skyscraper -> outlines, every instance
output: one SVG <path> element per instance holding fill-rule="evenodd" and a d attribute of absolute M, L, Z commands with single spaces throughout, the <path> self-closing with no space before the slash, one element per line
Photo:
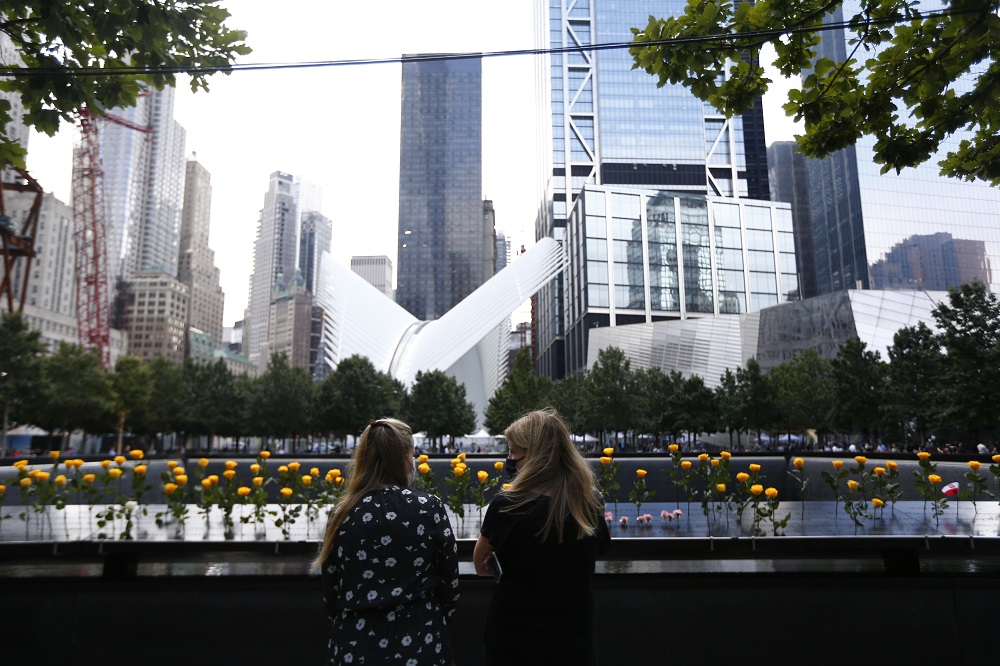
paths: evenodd
<path fill-rule="evenodd" d="M 173 119 L 174 89 L 169 87 L 159 91 L 151 90 L 136 99 L 134 107 L 113 110 L 113 114 L 135 125 L 152 128 L 147 133 L 109 122 L 102 123 L 101 146 L 104 169 L 104 194 L 108 249 L 108 276 L 111 287 L 119 279 L 127 280 L 137 272 L 162 272 L 175 276 L 177 272 L 181 218 L 184 192 L 186 131 Z"/>
<path fill-rule="evenodd" d="M 863 137 L 854 145 L 819 160 L 806 160 L 809 180 L 809 218 L 796 217 L 796 225 L 809 224 L 805 232 L 812 240 L 812 255 L 801 255 L 802 271 L 812 270 L 815 275 L 803 280 L 814 279 L 818 295 L 853 288 L 938 290 L 977 277 L 996 293 L 1000 288 L 1000 189 L 980 181 L 968 182 L 939 176 L 936 155 L 919 167 L 881 174 L 881 166 L 874 161 L 874 137 Z M 839 62 L 845 60 L 849 48 L 844 30 L 825 32 L 817 54 Z M 833 23 L 856 13 L 857 7 L 837 8 L 827 21 Z M 942 153 L 970 135 L 960 132 L 943 144 Z M 960 93 L 969 83 L 962 78 L 954 86 Z M 863 52 L 855 57 L 868 58 Z"/>
<path fill-rule="evenodd" d="M 492 275 L 492 240 L 486 244 L 482 194 L 482 127 L 481 60 L 477 57 L 453 60 L 424 60 L 430 56 L 405 56 L 402 70 L 401 132 L 397 288 L 397 302 L 420 320 L 438 319 Z"/>
<path fill-rule="evenodd" d="M 179 281 L 187 286 L 189 298 L 188 327 L 197 329 L 209 336 L 213 345 L 220 346 L 222 342 L 224 295 L 220 285 L 220 272 L 214 263 L 214 251 L 209 248 L 209 239 L 212 191 L 210 173 L 193 157 L 187 161 L 177 277 Z"/>
<path fill-rule="evenodd" d="M 538 123 L 552 146 L 551 160 L 542 167 L 544 193 L 536 223 L 536 238 L 552 237 L 563 241 L 569 211 L 585 185 L 620 186 L 711 196 L 768 200 L 769 192 L 761 106 L 742 116 L 728 119 L 678 85 L 657 88 L 654 78 L 639 70 L 632 70 L 633 60 L 625 49 L 590 51 L 588 45 L 630 41 L 630 28 L 645 25 L 649 15 L 674 16 L 685 6 L 675 0 L 655 0 L 643 3 L 626 3 L 609 0 L 569 3 L 552 0 L 536 0 L 537 33 L 545 40 L 540 46 L 570 50 L 553 54 L 538 69 L 540 95 L 550 107 Z M 560 378 L 565 371 L 565 309 L 564 282 L 561 276 L 539 292 L 534 302 L 539 372 Z"/>
<path fill-rule="evenodd" d="M 11 118 L 5 129 L 8 137 L 27 149 L 29 134 L 27 126 L 23 123 L 24 108 L 20 96 L 14 93 L 0 91 L 0 100 L 7 100 L 10 104 L 9 114 Z M 0 64 L 18 66 L 22 66 L 23 61 L 7 32 L 0 32 Z M 4 182 L 14 182 L 17 173 L 10 169 L 4 168 L 2 178 Z"/>
<path fill-rule="evenodd" d="M 320 260 L 323 252 L 330 251 L 332 235 L 332 222 L 320 213 L 315 211 L 308 211 L 301 214 L 300 219 L 298 266 L 303 278 L 305 289 L 314 295 L 319 276 Z"/>
<path fill-rule="evenodd" d="M 260 212 L 254 248 L 253 272 L 250 277 L 248 305 L 244 322 L 243 349 L 247 358 L 262 368 L 267 365 L 268 360 L 264 351 L 268 340 L 269 317 L 272 289 L 279 275 L 293 276 L 295 272 L 296 248 L 296 209 L 293 192 L 293 175 L 275 171 L 271 176 L 263 207 Z"/>
<path fill-rule="evenodd" d="M 360 276 L 366 281 L 375 287 L 390 299 L 394 299 L 394 294 L 392 286 L 392 262 L 386 255 L 378 256 L 352 256 L 350 266 L 352 271 Z"/>

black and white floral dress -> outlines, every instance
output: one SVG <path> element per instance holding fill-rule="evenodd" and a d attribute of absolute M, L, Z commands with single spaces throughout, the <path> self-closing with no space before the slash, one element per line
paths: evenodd
<path fill-rule="evenodd" d="M 458 563 L 456 542 L 444 505 L 438 497 L 424 492 L 397 487 L 369 492 L 348 515 L 336 534 L 333 551 L 324 563 L 322 577 L 324 597 L 332 624 L 329 646 L 329 664 L 391 664 L 404 666 L 449 665 L 453 662 L 446 626 L 458 600 Z"/>

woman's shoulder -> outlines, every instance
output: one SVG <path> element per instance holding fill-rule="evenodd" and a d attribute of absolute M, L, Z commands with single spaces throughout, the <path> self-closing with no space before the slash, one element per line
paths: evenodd
<path fill-rule="evenodd" d="M 409 488 L 395 487 L 396 496 L 405 503 L 427 508 L 444 507 L 443 501 L 436 495 L 420 490 L 413 488 Z"/>

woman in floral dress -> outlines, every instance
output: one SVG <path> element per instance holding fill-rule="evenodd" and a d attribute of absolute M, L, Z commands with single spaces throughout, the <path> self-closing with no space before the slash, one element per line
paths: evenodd
<path fill-rule="evenodd" d="M 331 513 L 316 564 L 321 569 L 324 598 L 332 622 L 328 664 L 390 664 L 406 666 L 449 665 L 453 663 L 447 625 L 458 599 L 458 564 L 455 537 L 442 501 L 436 496 L 410 488 L 414 473 L 412 430 L 405 423 L 392 419 L 372 420 L 361 437 L 353 456 L 346 495 Z"/>

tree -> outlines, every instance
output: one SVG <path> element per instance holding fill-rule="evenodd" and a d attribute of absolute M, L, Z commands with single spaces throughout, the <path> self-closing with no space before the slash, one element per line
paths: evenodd
<path fill-rule="evenodd" d="M 38 404 L 34 419 L 37 424 L 50 432 L 59 431 L 65 436 L 77 429 L 96 429 L 109 425 L 114 403 L 113 385 L 109 374 L 95 350 L 61 342 L 56 352 L 43 358 L 42 369 L 46 394 Z"/>
<path fill-rule="evenodd" d="M 673 417 L 676 430 L 688 432 L 691 445 L 695 443 L 698 434 L 702 432 L 714 432 L 718 429 L 719 417 L 719 409 L 714 392 L 706 386 L 703 379 L 697 375 L 693 375 L 687 378 L 679 378 L 674 380 L 674 390 L 668 403 L 670 412 Z"/>
<path fill-rule="evenodd" d="M 670 376 L 666 375 L 659 368 L 642 369 L 635 372 L 633 378 L 634 394 L 636 405 L 636 412 L 634 422 L 634 429 L 639 433 L 654 435 L 658 444 L 660 434 L 671 430 L 667 423 L 667 407 L 674 389 Z"/>
<path fill-rule="evenodd" d="M 633 428 L 635 409 L 633 387 L 633 377 L 630 367 L 630 362 L 622 350 L 616 347 L 609 347 L 599 351 L 597 359 L 587 375 L 586 386 L 586 416 L 588 428 L 603 437 L 606 432 L 627 432 Z"/>
<path fill-rule="evenodd" d="M 225 26 L 230 12 L 218 6 L 220 0 L 191 0 L 165 2 L 157 0 L 87 0 L 0 0 L 0 30 L 8 36 L 20 53 L 24 68 L 5 67 L 0 90 L 16 94 L 24 104 L 24 123 L 51 136 L 58 131 L 61 119 L 73 124 L 79 108 L 86 107 L 92 114 L 101 115 L 108 109 L 132 106 L 146 85 L 158 89 L 175 84 L 175 73 L 190 73 L 192 90 L 208 90 L 207 76 L 218 71 L 228 72 L 237 57 L 251 52 L 244 42 L 247 33 Z M 24 150 L 7 135 L 11 106 L 8 100 L 0 100 L 0 165 L 10 162 L 24 167 Z"/>
<path fill-rule="evenodd" d="M 419 371 L 405 403 L 404 412 L 409 423 L 415 432 L 425 432 L 436 448 L 442 436 L 460 436 L 474 432 L 476 425 L 475 407 L 466 400 L 466 389 L 452 377 L 439 370 L 425 372 Z"/>
<path fill-rule="evenodd" d="M 733 432 L 737 435 L 736 449 L 742 448 L 740 435 L 746 428 L 743 406 L 740 401 L 741 395 L 738 390 L 737 375 L 728 367 L 720 378 L 720 383 L 716 390 L 716 399 L 719 410 L 720 423 L 728 432 L 730 436 L 730 448 L 733 448 Z"/>
<path fill-rule="evenodd" d="M 839 347 L 837 357 L 831 360 L 834 406 L 833 418 L 834 426 L 841 432 L 861 433 L 865 438 L 869 438 L 880 428 L 886 370 L 878 351 L 869 351 L 865 342 L 853 337 Z"/>
<path fill-rule="evenodd" d="M 341 361 L 336 368 L 317 389 L 318 403 L 315 410 L 319 429 L 339 435 L 358 434 L 364 429 L 370 419 L 391 416 L 399 416 L 402 405 L 402 396 L 405 392 L 401 384 L 386 373 L 378 371 L 367 357 L 353 355 Z"/>
<path fill-rule="evenodd" d="M 39 398 L 42 393 L 41 358 L 45 349 L 40 332 L 30 328 L 19 313 L 4 313 L 0 319 L 0 373 L 0 400 L 3 404 L 3 420 L 2 441 L 0 441 L 0 455 L 6 454 L 6 441 L 9 419 L 13 418 L 17 422 L 22 421 L 31 407 Z"/>
<path fill-rule="evenodd" d="M 152 398 L 145 404 L 135 409 L 132 415 L 134 432 L 150 436 L 156 440 L 156 449 L 162 448 L 161 438 L 164 434 L 186 431 L 188 405 L 183 370 L 164 357 L 154 357 L 148 364 L 152 385 Z"/>
<path fill-rule="evenodd" d="M 490 399 L 485 414 L 484 427 L 493 435 L 501 433 L 515 420 L 527 412 L 548 406 L 552 383 L 549 379 L 536 374 L 529 347 L 523 347 L 516 354 L 511 372 L 506 376 L 503 383 Z"/>
<path fill-rule="evenodd" d="M 804 122 L 805 134 L 798 137 L 799 150 L 809 157 L 822 157 L 854 143 L 864 135 L 874 136 L 875 162 L 882 164 L 883 172 L 921 164 L 933 156 L 945 140 L 959 132 L 970 134 L 939 163 L 943 175 L 1000 184 L 1000 108 L 996 103 L 996 88 L 1000 83 L 1000 52 L 995 48 L 1000 30 L 1000 0 L 948 1 L 944 10 L 921 10 L 918 0 L 860 0 L 860 13 L 850 18 L 842 15 L 842 0 L 758 0 L 754 3 L 725 0 L 689 0 L 683 15 L 665 19 L 651 17 L 645 29 L 633 28 L 635 46 L 630 49 L 636 66 L 656 77 L 659 86 L 679 83 L 730 117 L 745 112 L 757 103 L 770 84 L 758 55 L 762 46 L 771 42 L 777 54 L 775 65 L 783 76 L 804 75 L 801 89 L 791 89 L 785 112 Z M 838 61 L 818 55 L 822 21 L 836 22 L 848 18 L 851 24 L 844 29 L 857 42 L 846 60 Z M 841 39 L 835 31 L 828 39 Z"/>
<path fill-rule="evenodd" d="M 310 425 L 310 411 L 314 403 L 313 396 L 313 385 L 307 372 L 302 368 L 289 366 L 286 354 L 272 354 L 266 372 L 258 379 L 251 402 L 259 434 L 281 437 L 282 441 L 286 437 L 308 434 Z"/>
<path fill-rule="evenodd" d="M 801 433 L 811 429 L 821 432 L 828 430 L 830 425 L 832 399 L 831 368 L 829 360 L 821 358 L 815 349 L 808 348 L 792 360 L 775 366 L 768 373 L 768 378 L 774 388 L 776 425 L 787 432 L 794 431 Z"/>
<path fill-rule="evenodd" d="M 945 361 L 940 344 L 933 332 L 921 321 L 915 326 L 901 328 L 895 333 L 892 346 L 888 350 L 888 358 L 886 394 L 886 414 L 889 419 L 901 425 L 901 431 L 905 433 L 912 428 L 922 449 L 934 423 L 938 421 L 940 410 L 941 375 Z"/>
<path fill-rule="evenodd" d="M 140 410 L 147 405 L 152 396 L 153 383 L 152 374 L 148 366 L 136 356 L 126 355 L 118 358 L 116 362 L 114 372 L 111 377 L 112 383 L 112 401 L 117 435 L 116 442 L 116 451 L 121 455 L 123 448 L 123 436 L 129 419 L 133 411 Z"/>
<path fill-rule="evenodd" d="M 586 374 L 582 372 L 574 372 L 554 383 L 550 395 L 551 404 L 567 423 L 571 432 L 575 434 L 583 434 L 587 432 L 586 381 Z"/>
<path fill-rule="evenodd" d="M 762 371 L 756 358 L 751 357 L 743 367 L 737 369 L 736 374 L 737 395 L 735 400 L 742 410 L 741 421 L 745 424 L 747 431 L 756 431 L 759 439 L 761 431 L 772 427 L 776 419 L 774 390 L 769 379 Z"/>

